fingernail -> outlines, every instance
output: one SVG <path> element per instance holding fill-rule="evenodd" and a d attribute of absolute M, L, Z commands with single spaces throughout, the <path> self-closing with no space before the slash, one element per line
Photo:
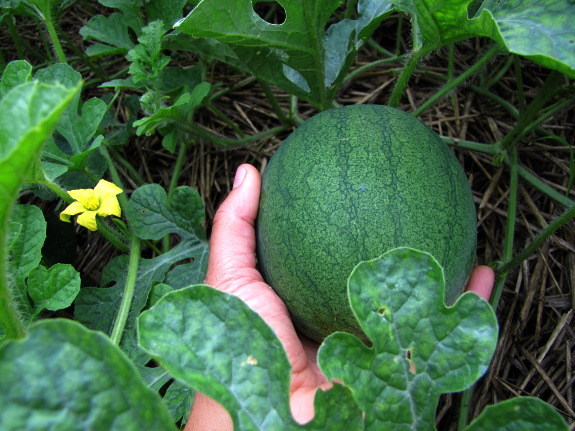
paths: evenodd
<path fill-rule="evenodd" d="M 246 169 L 241 166 L 237 169 L 233 185 L 233 189 L 234 189 L 240 186 L 243 182 L 245 178 L 247 173 Z"/>

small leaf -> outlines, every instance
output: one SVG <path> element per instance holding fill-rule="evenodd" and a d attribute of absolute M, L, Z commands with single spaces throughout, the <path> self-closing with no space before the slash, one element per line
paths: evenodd
<path fill-rule="evenodd" d="M 0 99 L 12 88 L 29 81 L 31 77 L 32 67 L 26 60 L 16 60 L 9 63 L 2 74 L 2 78 L 0 84 Z"/>
<path fill-rule="evenodd" d="M 318 363 L 328 378 L 339 379 L 352 388 L 356 402 L 365 413 L 366 429 L 391 429 L 396 430 L 433 429 L 436 408 L 440 394 L 462 390 L 470 386 L 486 371 L 497 343 L 497 323 L 493 311 L 487 302 L 472 293 L 463 294 L 452 307 L 446 307 L 444 303 L 444 282 L 442 268 L 429 254 L 410 249 L 401 248 L 389 251 L 380 258 L 359 264 L 350 275 L 348 289 L 351 307 L 363 330 L 374 346 L 368 347 L 355 337 L 343 332 L 333 334 L 324 340 L 318 354 Z"/>
<path fill-rule="evenodd" d="M 121 351 L 103 334 L 90 331 L 73 321 L 60 319 L 48 319 L 31 326 L 29 336 L 21 341 L 7 342 L 0 347 L 0 403 L 2 410 L 0 417 L 0 428 L 4 431 L 35 431 L 41 429 L 49 429 L 66 431 L 92 429 L 148 431 L 175 430 L 170 417 L 160 398 L 145 385 L 135 368 Z"/>
<path fill-rule="evenodd" d="M 205 216 L 202 199 L 196 190 L 186 186 L 179 187 L 174 190 L 171 197 L 171 204 L 173 208 L 170 207 L 165 190 L 159 184 L 149 184 L 138 188 L 132 194 L 129 205 L 126 211 L 131 227 L 140 239 L 160 239 L 170 233 L 176 233 L 183 239 L 205 240 L 205 232 L 204 228 Z"/>
<path fill-rule="evenodd" d="M 165 253 L 151 259 L 140 259 L 136 283 L 136 287 L 121 346 L 131 354 L 139 354 L 135 345 L 136 318 L 147 304 L 150 291 L 154 285 L 164 282 L 166 275 L 175 264 L 192 261 L 192 266 L 188 266 L 190 279 L 204 278 L 207 267 L 208 252 L 209 248 L 204 228 L 204 207 L 200 196 L 193 188 L 183 186 L 176 188 L 172 194 L 172 208 L 168 205 L 166 191 L 156 183 L 137 188 L 132 194 L 126 212 L 131 228 L 141 239 L 159 239 L 168 234 L 177 234 L 182 239 L 179 244 Z M 75 302 L 75 318 L 92 329 L 98 329 L 110 335 L 119 307 L 126 278 L 126 269 L 128 265 L 128 256 L 124 255 L 115 258 L 105 267 L 101 279 L 101 288 L 88 287 L 81 290 Z"/>
<path fill-rule="evenodd" d="M 168 388 L 163 398 L 169 412 L 174 422 L 178 422 L 182 419 L 186 421 L 190 412 L 195 395 L 195 391 L 186 385 L 176 380 Z"/>
<path fill-rule="evenodd" d="M 178 98 L 172 106 L 158 109 L 155 113 L 148 117 L 135 121 L 133 125 L 137 127 L 136 135 L 149 134 L 154 132 L 157 127 L 168 122 L 175 123 L 179 123 L 186 122 L 188 117 L 193 110 L 201 106 L 202 102 L 208 95 L 212 86 L 208 82 L 203 82 L 194 87 L 191 93 L 185 93 Z"/>
<path fill-rule="evenodd" d="M 80 275 L 70 264 L 57 264 L 47 269 L 40 265 L 30 272 L 28 282 L 28 292 L 33 301 L 36 314 L 45 309 L 54 311 L 66 308 L 71 305 L 80 290 Z"/>
<path fill-rule="evenodd" d="M 317 391 L 315 407 L 316 415 L 312 421 L 304 426 L 297 424 L 290 414 L 289 397 L 290 365 L 282 345 L 271 328 L 239 299 L 207 286 L 198 285 L 168 293 L 153 307 L 139 317 L 138 330 L 140 345 L 153 356 L 177 379 L 211 397 L 224 406 L 231 415 L 235 428 L 243 430 L 274 429 L 290 430 L 295 429 L 342 430 L 359 429 L 361 422 L 361 416 L 347 389 L 337 385 L 325 392 Z"/>
<path fill-rule="evenodd" d="M 135 46 L 129 35 L 129 27 L 123 14 L 116 12 L 108 16 L 98 15 L 94 16 L 80 29 L 80 33 L 84 38 L 84 40 L 96 40 L 105 43 L 89 46 L 86 52 L 89 56 L 111 54 L 126 53 Z"/>
<path fill-rule="evenodd" d="M 140 35 L 143 24 L 143 17 L 138 3 L 131 0 L 99 0 L 99 3 L 107 7 L 117 9 L 122 13 L 118 14 L 121 15 L 123 23 L 126 25 L 136 33 L 136 35 Z"/>
<path fill-rule="evenodd" d="M 516 397 L 487 407 L 464 431 L 566 431 L 570 428 L 560 414 L 551 406 L 538 398 L 528 397 Z"/>
<path fill-rule="evenodd" d="M 145 3 L 145 7 L 149 21 L 162 20 L 166 28 L 170 28 L 178 20 L 182 18 L 183 14 L 183 9 L 187 3 L 187 0 L 151 0 Z"/>
<path fill-rule="evenodd" d="M 29 205 L 17 205 L 14 209 L 12 215 L 12 220 L 21 226 L 17 235 L 11 239 L 10 258 L 8 264 L 8 271 L 15 283 L 19 297 L 19 305 L 25 309 L 28 314 L 32 311 L 28 299 L 26 280 L 32 270 L 38 266 L 42 257 L 42 247 L 46 238 L 46 222 L 41 210 L 37 206 Z"/>

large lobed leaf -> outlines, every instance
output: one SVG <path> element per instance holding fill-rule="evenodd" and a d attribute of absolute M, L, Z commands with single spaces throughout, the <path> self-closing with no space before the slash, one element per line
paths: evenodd
<path fill-rule="evenodd" d="M 32 326 L 26 339 L 4 343 L 0 348 L 0 402 L 3 411 L 0 417 L 0 428 L 4 431 L 21 431 L 54 430 L 65 431 L 90 429 L 128 431 L 152 431 L 175 430 L 168 412 L 159 397 L 144 384 L 134 367 L 120 349 L 101 333 L 93 332 L 70 320 L 51 319 L 42 321 Z"/>
<path fill-rule="evenodd" d="M 368 347 L 355 337 L 346 333 L 334 333 L 325 340 L 318 353 L 318 363 L 328 378 L 339 379 L 352 388 L 356 400 L 365 414 L 366 429 L 421 430 L 434 429 L 435 414 L 439 396 L 443 393 L 461 391 L 472 385 L 487 369 L 497 343 L 497 324 L 495 316 L 488 303 L 472 293 L 463 294 L 451 308 L 444 305 L 444 281 L 442 268 L 429 254 L 405 248 L 392 250 L 378 259 L 359 264 L 349 277 L 348 288 L 351 307 L 364 332 L 371 341 L 373 347 Z"/>
<path fill-rule="evenodd" d="M 254 12 L 252 0 L 202 0 L 187 17 L 176 24 L 178 30 L 194 37 L 183 41 L 177 38 L 169 43 L 226 62 L 263 80 L 281 87 L 293 94 L 325 109 L 329 106 L 343 79 L 343 75 L 351 64 L 359 47 L 386 15 L 392 11 L 392 4 L 386 1 L 363 0 L 358 3 L 359 18 L 355 20 L 344 20 L 332 25 L 326 30 L 327 24 L 333 13 L 341 4 L 341 0 L 282 0 L 278 2 L 285 10 L 286 18 L 282 24 L 267 23 Z"/>
<path fill-rule="evenodd" d="M 198 285 L 167 294 L 154 306 L 139 317 L 139 344 L 156 359 L 176 378 L 216 400 L 228 410 L 237 430 L 286 430 L 299 429 L 322 430 L 352 430 L 361 429 L 361 415 L 348 390 L 337 384 L 327 392 L 317 391 L 315 403 L 315 419 L 303 426 L 295 422 L 290 413 L 289 400 L 290 365 L 282 345 L 271 328 L 254 312 L 238 298 L 206 286 Z"/>
<path fill-rule="evenodd" d="M 398 9 L 410 14 L 412 22 L 413 46 L 414 51 L 428 52 L 450 43 L 477 36 L 489 37 L 510 52 L 524 56 L 546 67 L 558 70 L 571 77 L 575 77 L 575 9 L 575 3 L 568 0 L 486 0 L 482 2 L 466 0 L 390 0 Z"/>

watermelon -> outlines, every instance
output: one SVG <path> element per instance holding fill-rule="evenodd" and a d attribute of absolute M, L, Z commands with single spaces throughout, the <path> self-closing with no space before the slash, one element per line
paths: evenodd
<path fill-rule="evenodd" d="M 444 268 L 446 303 L 451 304 L 463 290 L 470 274 L 476 250 L 476 213 L 472 194 L 464 171 L 448 147 L 434 131 L 409 114 L 394 108 L 378 105 L 352 105 L 324 111 L 306 121 L 283 142 L 270 160 L 262 176 L 262 188 L 257 224 L 257 254 L 259 267 L 264 277 L 286 304 L 297 329 L 318 342 L 334 331 L 346 331 L 363 338 L 363 334 L 350 309 L 347 294 L 347 278 L 359 262 L 376 258 L 392 248 L 409 247 L 431 253 Z"/>

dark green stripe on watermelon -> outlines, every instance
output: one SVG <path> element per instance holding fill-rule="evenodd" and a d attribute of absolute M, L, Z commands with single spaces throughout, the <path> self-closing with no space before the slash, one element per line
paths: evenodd
<path fill-rule="evenodd" d="M 347 296 L 347 277 L 360 261 L 375 259 L 390 249 L 405 246 L 431 253 L 444 268 L 446 283 L 446 302 L 451 304 L 464 288 L 473 263 L 476 245 L 476 215 L 472 194 L 463 170 L 454 156 L 436 133 L 411 115 L 390 107 L 375 105 L 355 105 L 325 111 L 306 121 L 283 142 L 267 166 L 262 179 L 262 191 L 257 226 L 258 259 L 263 276 L 285 302 L 297 328 L 313 339 L 320 340 L 332 332 L 340 330 L 362 335 L 349 307 Z"/>

